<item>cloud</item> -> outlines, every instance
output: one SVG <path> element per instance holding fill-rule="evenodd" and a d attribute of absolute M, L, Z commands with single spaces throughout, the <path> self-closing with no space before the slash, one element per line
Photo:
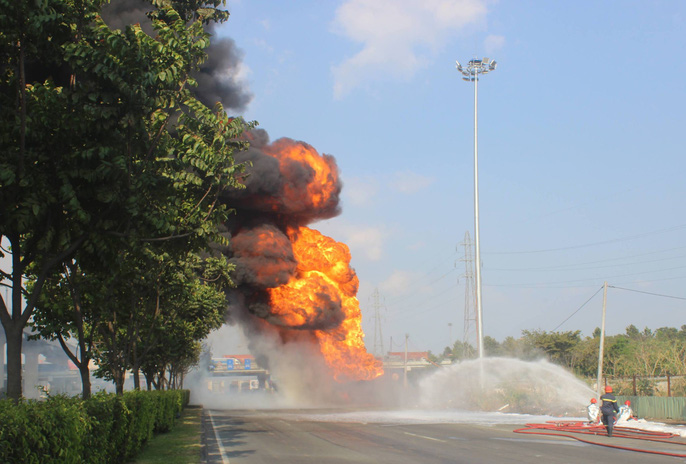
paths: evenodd
<path fill-rule="evenodd" d="M 346 242 L 351 249 L 360 250 L 370 261 L 378 261 L 383 256 L 383 245 L 387 236 L 387 232 L 381 228 L 377 227 L 358 227 L 347 230 L 347 234 Z"/>
<path fill-rule="evenodd" d="M 432 51 L 436 51 L 446 44 L 449 38 L 468 25 L 484 18 L 487 12 L 486 0 L 348 0 L 337 9 L 333 25 L 336 32 L 360 44 L 362 48 L 357 54 L 332 68 L 334 79 L 334 97 L 340 98 L 369 79 L 374 80 L 390 76 L 394 78 L 411 78 L 417 70 L 426 65 Z"/>
<path fill-rule="evenodd" d="M 390 276 L 379 285 L 379 288 L 382 292 L 390 294 L 404 294 L 416 284 L 417 276 L 409 272 L 400 270 L 395 270 Z"/>
<path fill-rule="evenodd" d="M 356 177 L 352 177 L 344 179 L 344 187 L 342 193 L 342 195 L 354 205 L 359 206 L 369 204 L 371 200 L 378 192 L 378 181 L 371 177 L 362 178 Z"/>
<path fill-rule="evenodd" d="M 505 37 L 497 35 L 488 35 L 484 41 L 484 48 L 487 54 L 491 54 L 494 52 L 500 51 L 504 46 L 505 42 Z"/>
<path fill-rule="evenodd" d="M 328 220 L 321 223 L 316 227 L 320 232 L 330 236 L 336 240 L 345 243 L 350 248 L 353 258 L 356 259 L 362 256 L 371 261 L 378 261 L 383 257 L 384 247 L 390 233 L 386 227 L 382 226 L 359 226 L 347 223 L 339 217 Z"/>
<path fill-rule="evenodd" d="M 400 193 L 412 194 L 420 191 L 432 184 L 434 180 L 433 178 L 425 176 L 409 171 L 395 172 L 389 181 L 389 187 L 393 190 Z"/>

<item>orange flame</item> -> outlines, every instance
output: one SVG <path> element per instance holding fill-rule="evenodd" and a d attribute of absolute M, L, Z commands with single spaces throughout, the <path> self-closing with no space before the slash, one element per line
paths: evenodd
<path fill-rule="evenodd" d="M 361 326 L 361 311 L 356 297 L 359 281 L 354 271 L 349 265 L 351 257 L 347 246 L 306 227 L 289 228 L 288 235 L 293 245 L 293 250 L 297 263 L 297 274 L 285 285 L 269 290 L 272 310 L 284 324 L 295 328 L 322 327 L 313 330 L 327 365 L 333 370 L 335 380 L 371 380 L 383 374 L 381 363 L 366 351 L 363 340 L 364 335 Z"/>

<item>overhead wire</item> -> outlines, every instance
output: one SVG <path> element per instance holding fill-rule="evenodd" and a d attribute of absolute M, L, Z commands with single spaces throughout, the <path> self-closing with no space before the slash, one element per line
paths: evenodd
<path fill-rule="evenodd" d="M 670 295 L 656 293 L 643 291 L 610 285 L 607 287 L 616 289 L 656 296 L 681 300 L 686 301 L 686 297 L 681 297 Z M 598 294 L 605 286 L 601 286 L 596 292 L 577 309 L 559 324 L 552 330 L 554 332 L 570 319 L 576 314 Z"/>
<path fill-rule="evenodd" d="M 608 286 L 609 288 L 613 288 L 617 289 L 622 290 L 639 293 L 656 296 L 675 299 L 682 300 L 686 300 L 686 297 L 681 297 L 675 296 L 656 293 L 637 290 L 620 287 L 614 286 Z"/>
<path fill-rule="evenodd" d="M 412 305 L 412 302 L 407 304 L 412 306 L 408 308 L 404 306 L 401 306 L 401 310 L 395 312 L 389 319 L 394 320 L 392 319 L 398 320 L 397 316 L 413 311 L 418 314 L 421 311 L 427 312 L 428 310 L 421 306 L 417 305 Z M 430 297 L 423 300 L 423 305 L 430 301 L 434 300 L 439 297 L 447 293 L 455 288 L 457 288 L 458 284 L 454 284 L 449 287 L 445 289 L 441 292 L 435 294 Z M 435 306 L 430 308 L 431 309 L 435 309 Z"/>
<path fill-rule="evenodd" d="M 577 309 L 571 314 L 557 326 L 552 330 L 554 332 L 566 322 L 570 319 L 576 314 L 598 294 L 604 287 L 605 286 L 601 286 L 596 292 Z"/>
<path fill-rule="evenodd" d="M 595 264 L 613 261 L 617 261 L 630 258 L 631 257 L 617 258 L 592 262 L 573 264 L 532 268 L 489 268 L 490 271 L 506 271 L 527 272 L 531 271 L 535 272 L 542 271 L 584 271 L 598 269 L 611 268 L 619 266 L 625 266 L 643 264 L 665 261 L 682 258 L 686 257 L 686 255 L 678 255 L 665 258 L 643 261 L 606 265 L 588 268 L 589 267 L 577 267 L 589 264 Z"/>
<path fill-rule="evenodd" d="M 670 232 L 686 228 L 686 224 L 683 225 L 675 226 L 669 228 L 656 230 L 640 234 L 614 239 L 578 245 L 546 249 L 522 251 L 494 251 L 486 252 L 483 254 L 530 254 L 560 251 L 583 248 L 622 242 L 646 237 L 652 235 Z"/>
<path fill-rule="evenodd" d="M 456 251 L 444 258 L 437 264 L 427 271 L 418 277 L 413 279 L 413 280 L 409 287 L 416 287 L 426 279 L 430 277 L 437 270 L 448 261 L 452 261 L 457 253 Z M 386 303 L 388 304 L 401 299 L 406 299 L 408 295 L 404 294 L 386 299 Z M 451 270 L 430 282 L 423 284 L 426 285 L 430 285 L 440 280 L 450 273 L 454 272 L 454 266 Z"/>
<path fill-rule="evenodd" d="M 594 282 L 598 280 L 598 278 L 590 278 L 586 279 L 580 279 L 565 281 L 556 281 L 552 282 L 531 284 L 527 283 L 517 284 L 490 284 L 487 286 L 500 287 L 514 287 L 537 288 L 545 288 L 551 285 L 555 285 L 568 283 L 589 282 L 593 281 Z M 669 268 L 633 273 L 621 274 L 603 277 L 603 279 L 615 278 L 647 274 L 651 273 L 668 271 L 686 268 L 686 266 L 677 266 Z"/>

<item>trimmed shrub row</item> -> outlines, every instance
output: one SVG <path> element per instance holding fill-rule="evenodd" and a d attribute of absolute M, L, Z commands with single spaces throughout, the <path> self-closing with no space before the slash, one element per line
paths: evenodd
<path fill-rule="evenodd" d="M 25 401 L 16 404 L 10 400 L 0 400 L 0 463 L 51 464 L 106 464 L 125 463 L 136 455 L 145 443 L 155 434 L 169 431 L 173 426 L 177 416 L 188 403 L 191 393 L 187 390 L 171 390 L 167 391 L 131 391 L 119 396 L 102 392 L 94 395 L 87 401 L 61 396 L 51 397 L 45 402 Z"/>

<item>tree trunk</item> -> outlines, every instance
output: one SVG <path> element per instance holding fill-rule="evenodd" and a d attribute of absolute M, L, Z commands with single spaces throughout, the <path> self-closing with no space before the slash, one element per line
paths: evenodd
<path fill-rule="evenodd" d="M 117 395 L 123 395 L 124 390 L 125 374 L 125 370 L 121 369 L 115 369 L 113 373 L 113 378 L 115 385 L 115 391 Z"/>
<path fill-rule="evenodd" d="M 81 377 L 82 389 L 82 399 L 85 400 L 89 399 L 91 396 L 91 388 L 90 373 L 88 367 L 88 362 L 80 364 L 79 369 Z"/>
<path fill-rule="evenodd" d="M 165 388 L 165 368 L 161 369 L 158 375 L 158 389 L 160 390 L 164 390 Z"/>
<path fill-rule="evenodd" d="M 21 360 L 23 336 L 21 325 L 12 321 L 9 326 L 5 326 L 5 330 L 7 351 L 7 397 L 12 399 L 17 403 L 22 396 L 22 365 Z"/>
<path fill-rule="evenodd" d="M 150 391 L 152 390 L 152 383 L 153 385 L 152 378 L 153 374 L 144 373 L 146 381 L 147 390 Z"/>
<path fill-rule="evenodd" d="M 140 383 L 139 370 L 138 368 L 134 368 L 133 371 L 134 389 L 136 390 L 140 390 Z"/>

